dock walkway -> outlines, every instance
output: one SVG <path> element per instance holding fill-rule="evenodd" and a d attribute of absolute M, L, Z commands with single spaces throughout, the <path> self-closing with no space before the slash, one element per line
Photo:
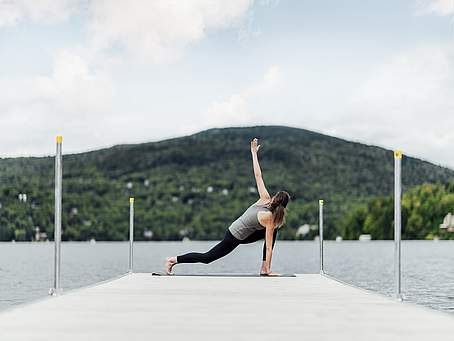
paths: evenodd
<path fill-rule="evenodd" d="M 62 340 L 69 341 L 114 340 L 236 340 L 318 340 L 369 340 L 451 340 L 454 336 L 454 318 L 450 315 L 410 304 L 397 302 L 382 296 L 352 287 L 320 275 L 300 275 L 296 277 L 276 278 L 245 277 L 155 276 L 143 273 L 135 273 L 102 284 L 80 289 L 58 296 L 45 299 L 0 313 L 0 339 L 5 341 Z"/>

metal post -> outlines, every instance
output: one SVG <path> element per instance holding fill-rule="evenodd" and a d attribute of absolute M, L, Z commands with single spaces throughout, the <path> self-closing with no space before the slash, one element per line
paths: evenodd
<path fill-rule="evenodd" d="M 401 168 L 402 152 L 398 150 L 394 152 L 394 166 L 395 170 L 394 175 L 394 266 L 395 288 L 395 298 L 401 301 L 402 300 L 401 289 L 401 196 L 402 192 L 401 183 Z"/>
<path fill-rule="evenodd" d="M 62 216 L 62 136 L 57 136 L 56 141 L 55 173 L 55 196 L 54 239 L 54 279 L 53 288 L 50 289 L 49 294 L 55 296 L 61 291 L 60 280 L 61 258 L 61 244 Z"/>
<path fill-rule="evenodd" d="M 130 224 L 129 235 L 129 272 L 132 273 L 133 271 L 133 251 L 134 231 L 134 198 L 130 197 L 130 219 L 129 226 Z"/>
<path fill-rule="evenodd" d="M 324 274 L 323 253 L 323 212 L 324 200 L 319 200 L 319 234 L 320 254 L 320 274 Z"/>

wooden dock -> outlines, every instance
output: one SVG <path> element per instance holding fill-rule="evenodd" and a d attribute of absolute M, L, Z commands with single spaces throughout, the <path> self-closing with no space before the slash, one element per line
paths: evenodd
<path fill-rule="evenodd" d="M 7 341 L 22 340 L 64 341 L 115 340 L 261 340 L 306 340 L 369 340 L 451 340 L 454 336 L 454 317 L 448 314 L 434 311 L 408 303 L 403 303 L 341 283 L 322 275 L 300 275 L 296 277 L 278 278 L 248 277 L 154 276 L 150 274 L 136 273 L 97 285 L 72 291 L 56 297 L 51 297 L 0 313 L 0 339 Z"/>

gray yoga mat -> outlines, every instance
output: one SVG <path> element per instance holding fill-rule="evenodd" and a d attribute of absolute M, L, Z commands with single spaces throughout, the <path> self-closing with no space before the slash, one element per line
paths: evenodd
<path fill-rule="evenodd" d="M 179 277 L 184 276 L 208 277 L 296 277 L 296 275 L 292 274 L 282 274 L 279 276 L 265 276 L 257 274 L 243 273 L 207 273 L 203 274 L 199 273 L 195 274 L 176 274 L 168 275 L 162 272 L 152 272 L 153 277 L 154 276 L 175 276 Z"/>

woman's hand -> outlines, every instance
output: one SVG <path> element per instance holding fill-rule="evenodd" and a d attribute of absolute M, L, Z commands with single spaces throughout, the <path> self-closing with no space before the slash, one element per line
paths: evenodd
<path fill-rule="evenodd" d="M 253 153 L 257 153 L 260 147 L 260 145 L 258 145 L 258 140 L 259 139 L 255 138 L 251 141 L 251 152 Z"/>

